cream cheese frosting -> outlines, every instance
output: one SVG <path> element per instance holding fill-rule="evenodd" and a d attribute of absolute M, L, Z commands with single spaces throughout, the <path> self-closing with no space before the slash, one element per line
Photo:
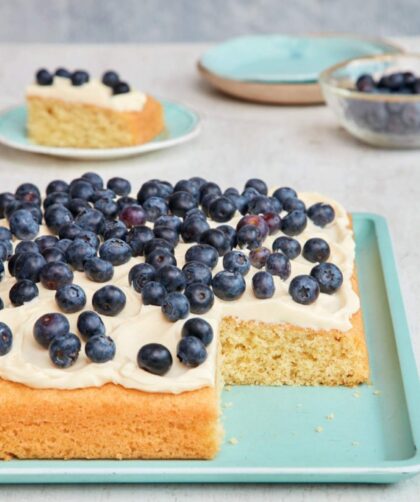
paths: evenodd
<path fill-rule="evenodd" d="M 96 79 L 92 79 L 88 82 L 80 86 L 72 86 L 70 79 L 61 77 L 55 76 L 52 85 L 39 85 L 35 83 L 28 86 L 26 90 L 26 96 L 29 97 L 33 96 L 37 97 L 60 100 L 73 103 L 77 103 L 88 104 L 117 111 L 141 111 L 147 100 L 147 95 L 141 92 L 132 90 L 128 93 L 113 95 L 112 89 Z"/>
<path fill-rule="evenodd" d="M 251 282 L 254 269 L 249 272 L 245 278 L 247 285 L 244 295 L 236 301 L 228 302 L 215 298 L 214 307 L 203 316 L 214 328 L 215 338 L 208 348 L 208 359 L 196 368 L 186 368 L 176 359 L 176 346 L 179 340 L 184 320 L 171 323 L 165 319 L 159 307 L 142 305 L 141 296 L 128 286 L 128 272 L 133 265 L 144 261 L 143 257 L 133 257 L 128 263 L 114 268 L 114 278 L 108 283 L 119 286 L 127 296 L 127 305 L 117 317 L 102 316 L 108 336 L 112 337 L 116 344 L 116 357 L 111 361 L 101 364 L 91 363 L 85 355 L 83 346 L 77 361 L 72 367 L 65 369 L 56 368 L 51 362 L 47 351 L 37 344 L 32 333 L 33 324 L 42 315 L 49 312 L 60 312 L 54 300 L 55 291 L 48 291 L 39 283 L 39 297 L 20 307 L 12 307 L 8 301 L 8 293 L 15 279 L 7 274 L 0 284 L 0 297 L 5 301 L 5 307 L 0 313 L 0 321 L 7 323 L 15 335 L 12 350 L 0 359 L 0 377 L 36 388 L 52 388 L 69 389 L 103 385 L 108 382 L 143 391 L 177 393 L 215 385 L 218 344 L 218 327 L 223 316 L 235 316 L 242 320 L 252 320 L 273 323 L 287 323 L 316 330 L 338 330 L 344 332 L 351 328 L 351 317 L 360 307 L 359 298 L 352 288 L 351 279 L 354 269 L 355 245 L 348 215 L 342 206 L 335 201 L 315 193 L 300 193 L 299 197 L 309 206 L 317 202 L 331 203 L 335 211 L 335 220 L 324 228 L 317 227 L 309 219 L 306 229 L 296 238 L 302 245 L 311 237 L 322 237 L 330 244 L 331 254 L 329 260 L 341 269 L 344 279 L 342 287 L 333 295 L 321 294 L 313 304 L 307 306 L 295 303 L 288 293 L 289 282 L 297 274 L 308 274 L 314 265 L 300 256 L 291 261 L 292 275 L 285 282 L 274 276 L 276 291 L 271 299 L 259 300 L 253 295 Z M 138 368 L 136 360 L 138 350 L 145 344 L 153 342 L 162 343 L 171 351 L 174 362 L 168 373 L 163 376 L 154 375 Z M 74 271 L 74 283 L 79 285 L 85 290 L 88 300 L 86 308 L 92 310 L 91 297 L 96 290 L 104 285 L 91 282 L 82 272 Z M 175 249 L 178 267 L 182 268 L 186 251 L 192 244 L 181 243 Z M 77 334 L 76 324 L 79 313 L 67 315 L 73 332 Z M 263 245 L 271 249 L 272 243 L 279 235 L 268 236 Z M 229 223 L 235 227 L 241 215 L 233 218 Z M 41 226 L 40 235 L 50 233 L 46 227 Z M 212 273 L 222 270 L 222 259 Z M 0 224 L 6 226 L 6 220 L 0 220 Z"/>

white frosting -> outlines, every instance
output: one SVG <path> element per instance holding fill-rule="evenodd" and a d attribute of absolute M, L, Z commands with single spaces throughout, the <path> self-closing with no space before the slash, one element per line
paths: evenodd
<path fill-rule="evenodd" d="M 336 214 L 334 222 L 324 228 L 317 227 L 309 220 L 305 231 L 297 237 L 302 246 L 310 237 L 323 237 L 329 244 L 332 252 L 329 260 L 341 268 L 345 281 L 339 291 L 332 295 L 320 294 L 316 302 L 308 306 L 301 305 L 293 301 L 288 292 L 289 281 L 298 274 L 308 274 L 314 265 L 300 256 L 291 261 L 292 272 L 290 278 L 284 282 L 275 276 L 276 292 L 272 299 L 259 300 L 254 297 L 251 284 L 254 268 L 246 276 L 247 290 L 238 301 L 226 302 L 216 298 L 214 307 L 204 316 L 213 326 L 215 338 L 208 348 L 208 359 L 197 368 L 189 369 L 180 364 L 176 357 L 176 349 L 184 319 L 173 324 L 165 319 L 159 307 L 142 305 L 141 296 L 128 286 L 128 273 L 133 264 L 143 262 L 143 257 L 132 258 L 127 264 L 114 268 L 114 278 L 109 282 L 123 289 L 127 297 L 126 308 L 116 317 L 102 316 L 107 334 L 116 341 L 116 355 L 113 360 L 103 364 L 94 364 L 86 358 L 83 346 L 76 364 L 68 369 L 58 369 L 50 361 L 48 351 L 39 346 L 33 337 L 32 330 L 35 321 L 45 313 L 59 311 L 54 299 L 55 291 L 48 291 L 39 283 L 39 297 L 24 306 L 13 308 L 8 301 L 8 291 L 16 279 L 7 275 L 0 284 L 0 296 L 5 303 L 5 309 L 0 312 L 0 321 L 5 322 L 12 330 L 14 337 L 13 348 L 8 354 L 0 358 L 0 377 L 38 388 L 78 388 L 102 385 L 109 382 L 144 391 L 177 393 L 215 385 L 218 336 L 218 326 L 223 316 L 236 316 L 240 319 L 279 323 L 285 322 L 303 327 L 326 330 L 333 329 L 347 332 L 351 327 L 351 317 L 359 308 L 359 299 L 351 285 L 354 264 L 355 246 L 347 214 L 341 205 L 319 194 L 301 193 L 300 197 L 308 206 L 316 202 L 328 202 L 334 207 Z M 171 351 L 174 362 L 169 372 L 163 376 L 153 375 L 139 368 L 136 361 L 137 352 L 143 345 L 152 342 L 162 343 Z M 89 281 L 83 273 L 74 271 L 74 282 L 84 289 L 88 298 L 86 309 L 92 309 L 91 298 L 94 292 L 103 285 Z M 180 242 L 175 251 L 178 266 L 183 267 L 186 249 L 191 245 Z M 77 333 L 76 325 L 78 313 L 68 315 L 72 332 Z M 264 245 L 270 248 L 277 235 L 267 237 Z M 213 274 L 222 269 L 221 258 Z M 49 233 L 45 227 L 41 227 L 40 235 Z M 233 218 L 231 224 L 235 226 L 240 216 Z"/>
<path fill-rule="evenodd" d="M 68 102 L 94 105 L 100 107 L 112 109 L 118 111 L 141 111 L 147 100 L 146 94 L 133 90 L 128 93 L 113 95 L 110 87 L 105 85 L 98 80 L 92 79 L 87 83 L 80 86 L 72 86 L 70 79 L 61 77 L 55 76 L 52 85 L 44 86 L 35 83 L 27 87 L 26 92 L 27 98 L 32 96 L 60 100 Z"/>

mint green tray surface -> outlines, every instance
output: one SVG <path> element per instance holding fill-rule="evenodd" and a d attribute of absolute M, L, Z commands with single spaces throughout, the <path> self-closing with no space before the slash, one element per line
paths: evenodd
<path fill-rule="evenodd" d="M 396 47 L 383 41 L 365 39 L 347 36 L 332 36 L 304 37 L 273 35 L 256 35 L 234 38 L 215 46 L 206 52 L 201 59 L 201 64 L 209 71 L 219 76 L 234 80 L 242 81 L 268 83 L 303 83 L 316 82 L 320 73 L 328 67 L 347 59 L 364 56 L 399 52 Z"/>
<path fill-rule="evenodd" d="M 223 393 L 223 419 L 226 435 L 220 454 L 212 461 L 12 461 L 0 463 L 0 483 L 69 483 L 182 482 L 186 483 L 205 482 L 353 482 L 390 483 L 413 476 L 420 471 L 420 456 L 416 446 L 420 444 L 420 387 L 402 302 L 391 244 L 385 220 L 378 216 L 355 213 L 353 217 L 357 247 L 357 263 L 361 292 L 361 298 L 372 372 L 372 386 L 365 385 L 355 388 L 335 387 L 235 387 Z M 233 436 L 239 442 L 234 445 L 228 442 Z M 325 418 L 331 414 L 335 415 L 331 421 Z M 322 432 L 316 432 L 317 427 L 322 427 Z"/>

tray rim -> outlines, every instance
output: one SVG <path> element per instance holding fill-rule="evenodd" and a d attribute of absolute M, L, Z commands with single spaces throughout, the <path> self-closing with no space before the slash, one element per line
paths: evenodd
<path fill-rule="evenodd" d="M 197 467 L 173 465 L 169 461 L 167 466 L 157 468 L 152 466 L 137 466 L 132 464 L 137 461 L 93 460 L 27 460 L 7 462 L 0 462 L 0 484 L 49 483 L 155 483 L 174 482 L 178 483 L 233 482 L 249 483 L 262 482 L 282 483 L 291 481 L 296 482 L 372 482 L 371 476 L 375 478 L 374 482 L 387 483 L 414 476 L 420 472 L 420 407 L 416 407 L 415 399 L 420 393 L 420 383 L 398 277 L 394 251 L 386 219 L 379 215 L 371 213 L 356 212 L 351 215 L 356 220 L 367 220 L 373 223 L 377 242 L 391 318 L 404 389 L 407 402 L 408 416 L 416 450 L 413 456 L 408 459 L 378 462 L 374 465 L 346 466 L 334 467 L 330 466 L 314 467 L 230 467 L 197 465 Z M 279 476 L 291 476 L 294 480 L 278 478 Z M 79 466 L 73 466 L 72 462 L 84 462 Z M 44 463 L 40 467 L 32 463 Z M 52 467 L 51 462 L 61 465 Z M 215 479 L 211 476 L 222 476 Z M 141 477 L 148 476 L 148 480 Z M 170 478 L 161 479 L 166 476 Z"/>

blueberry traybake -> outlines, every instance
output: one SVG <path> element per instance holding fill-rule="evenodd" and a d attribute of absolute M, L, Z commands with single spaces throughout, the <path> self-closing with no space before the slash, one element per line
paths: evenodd
<path fill-rule="evenodd" d="M 101 80 L 91 79 L 86 71 L 75 71 L 71 73 L 61 67 L 53 74 L 44 68 L 37 72 L 35 83 L 28 86 L 26 90 L 26 99 L 28 110 L 27 130 L 30 141 L 42 145 L 60 147 L 95 148 L 108 148 L 138 145 L 151 140 L 164 130 L 163 106 L 153 97 L 131 89 L 127 83 L 120 80 L 119 75 L 113 71 L 106 72 Z"/>
<path fill-rule="evenodd" d="M 249 180 L 241 192 L 231 187 L 223 192 L 217 184 L 196 177 L 173 184 L 155 179 L 132 188 L 126 179 L 112 177 L 105 186 L 98 174 L 88 173 L 68 183 L 57 179 L 48 184 L 44 197 L 31 182 L 19 186 L 15 193 L 0 193 L 0 263 L 2 267 L 0 325 L 0 458 L 188 458 L 207 459 L 216 456 L 222 437 L 219 396 L 223 384 L 280 385 L 354 385 L 368 381 L 369 370 L 354 263 L 355 247 L 350 219 L 340 204 L 319 194 L 303 193 L 284 187 L 269 192 L 263 180 Z"/>

